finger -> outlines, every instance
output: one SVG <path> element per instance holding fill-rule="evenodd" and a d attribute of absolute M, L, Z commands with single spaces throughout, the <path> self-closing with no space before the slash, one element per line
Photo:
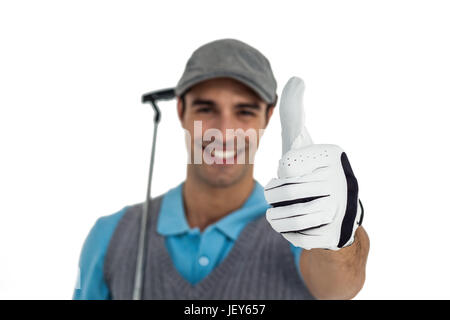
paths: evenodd
<path fill-rule="evenodd" d="M 303 99 L 305 86 L 303 80 L 297 77 L 291 77 L 283 89 L 280 101 L 280 116 L 282 132 L 282 151 L 283 155 L 291 149 L 293 148 L 297 149 L 312 144 L 312 140 L 305 126 Z"/>
<path fill-rule="evenodd" d="M 309 234 L 309 232 L 312 232 L 319 227 L 323 227 L 329 224 L 333 221 L 333 211 L 329 210 L 323 210 L 313 211 L 309 213 L 305 213 L 300 209 L 296 214 L 286 217 L 274 218 L 270 219 L 271 216 L 274 216 L 274 212 L 268 212 L 266 215 L 267 220 L 271 225 L 273 229 L 280 233 L 287 232 L 293 232 Z M 272 208 L 269 210 L 279 210 L 285 208 Z"/>
<path fill-rule="evenodd" d="M 266 218 L 269 220 L 280 220 L 291 217 L 297 216 L 316 215 L 323 211 L 331 214 L 333 216 L 330 218 L 334 218 L 333 201 L 332 197 L 324 197 L 309 202 L 292 204 L 284 207 L 275 207 L 269 208 L 266 212 Z"/>
<path fill-rule="evenodd" d="M 312 181 L 314 182 L 296 183 L 288 184 L 266 190 L 264 193 L 266 201 L 270 204 L 275 207 L 290 205 L 296 203 L 303 203 L 311 201 L 316 199 L 325 197 L 330 196 L 332 190 L 331 189 L 330 184 L 325 181 Z"/>
<path fill-rule="evenodd" d="M 323 181 L 329 178 L 331 172 L 331 168 L 327 166 L 322 166 L 315 169 L 311 171 L 311 170 L 307 173 L 286 178 L 275 178 L 271 179 L 264 189 L 265 191 L 269 191 L 272 189 L 283 186 L 283 185 L 298 184 L 310 182 L 316 182 Z"/>
<path fill-rule="evenodd" d="M 320 235 L 314 235 L 316 236 L 308 235 L 303 235 L 299 233 L 290 232 L 288 233 L 282 233 L 281 235 L 295 246 L 303 248 L 308 250 L 314 248 L 328 248 L 332 247 L 328 238 Z"/>
<path fill-rule="evenodd" d="M 275 220 L 271 220 L 270 223 L 273 229 L 280 233 L 289 232 L 295 232 L 303 234 L 313 229 L 325 226 L 331 223 L 333 219 L 327 219 L 317 216 L 326 215 L 331 215 L 323 212 L 312 213 L 314 214 L 303 216 L 300 215 L 290 218 Z"/>

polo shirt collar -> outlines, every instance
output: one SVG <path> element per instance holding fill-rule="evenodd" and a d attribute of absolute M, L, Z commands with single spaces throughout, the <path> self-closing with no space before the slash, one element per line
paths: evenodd
<path fill-rule="evenodd" d="M 254 179 L 254 187 L 252 192 L 245 202 L 242 207 L 232 212 L 221 219 L 216 223 L 216 227 L 233 240 L 236 240 L 244 227 L 251 221 L 265 213 L 270 206 L 268 205 L 264 196 L 264 188 Z"/>
<path fill-rule="evenodd" d="M 183 182 L 176 187 L 169 190 L 163 197 L 160 210 L 157 226 L 157 231 L 162 235 L 167 236 L 174 235 L 186 232 L 190 230 L 190 228 L 187 222 L 185 215 L 183 201 L 182 190 Z"/>
<path fill-rule="evenodd" d="M 264 196 L 264 188 L 254 179 L 254 187 L 252 192 L 245 202 L 242 207 L 230 213 L 207 228 L 215 227 L 231 239 L 236 240 L 239 234 L 248 222 L 265 213 L 269 207 Z M 184 181 L 176 187 L 168 191 L 163 197 L 157 227 L 157 231 L 162 235 L 167 236 L 179 234 L 187 232 L 191 230 L 186 219 L 183 202 L 182 189 Z"/>

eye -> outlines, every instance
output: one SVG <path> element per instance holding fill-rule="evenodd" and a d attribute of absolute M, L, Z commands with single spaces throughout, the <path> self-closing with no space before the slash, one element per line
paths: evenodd
<path fill-rule="evenodd" d="M 210 107 L 201 107 L 197 109 L 197 113 L 210 113 L 212 110 L 212 108 Z"/>
<path fill-rule="evenodd" d="M 241 110 L 237 113 L 240 115 L 247 116 L 255 116 L 255 113 L 251 111 L 245 110 Z"/>

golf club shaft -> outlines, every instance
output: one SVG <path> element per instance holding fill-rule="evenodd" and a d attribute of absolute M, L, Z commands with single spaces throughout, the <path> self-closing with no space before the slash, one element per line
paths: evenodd
<path fill-rule="evenodd" d="M 153 171 L 154 159 L 155 154 L 156 140 L 158 125 L 159 121 L 154 121 L 154 128 L 150 164 L 148 182 L 146 197 L 143 208 L 142 217 L 140 228 L 137 257 L 136 266 L 135 280 L 133 294 L 133 300 L 140 300 L 142 297 L 142 288 L 144 272 L 145 265 L 144 261 L 146 250 L 146 237 L 147 221 L 149 213 L 149 208 L 151 197 L 151 187 Z"/>

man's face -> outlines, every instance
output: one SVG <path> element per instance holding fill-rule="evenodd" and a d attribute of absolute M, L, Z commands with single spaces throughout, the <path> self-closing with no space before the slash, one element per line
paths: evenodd
<path fill-rule="evenodd" d="M 262 131 L 266 126 L 273 112 L 273 107 L 267 112 L 267 104 L 253 91 L 242 83 L 230 78 L 218 78 L 204 81 L 192 87 L 185 96 L 185 107 L 183 112 L 181 99 L 178 100 L 178 113 L 183 127 L 187 132 L 187 144 L 191 159 L 189 166 L 193 175 L 210 185 L 216 187 L 225 187 L 233 185 L 245 177 L 252 176 L 253 158 L 259 143 Z"/>

